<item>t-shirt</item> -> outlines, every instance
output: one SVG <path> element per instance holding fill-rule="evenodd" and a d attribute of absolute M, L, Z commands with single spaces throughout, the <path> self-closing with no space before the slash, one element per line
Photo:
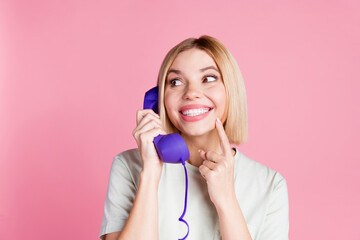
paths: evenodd
<path fill-rule="evenodd" d="M 286 181 L 279 173 L 257 162 L 250 159 L 235 148 L 235 156 L 234 179 L 236 196 L 253 240 L 288 240 L 289 223 L 288 196 Z M 121 231 L 126 222 L 133 204 L 139 184 L 142 162 L 139 149 L 131 149 L 116 155 L 112 163 L 104 209 L 104 213 L 100 233 L 101 238 L 106 234 L 113 232 Z M 178 220 L 184 210 L 185 188 L 185 176 L 183 164 L 172 164 L 164 163 L 158 190 L 158 200 L 159 240 L 166 240 L 183 238 L 187 232 L 187 226 Z M 184 218 L 189 225 L 190 229 L 187 240 L 213 239 L 214 240 L 221 239 L 220 226 L 218 217 L 215 207 L 210 199 L 207 188 L 207 184 L 196 166 L 186 163 L 188 174 L 188 195 L 187 210 Z"/>

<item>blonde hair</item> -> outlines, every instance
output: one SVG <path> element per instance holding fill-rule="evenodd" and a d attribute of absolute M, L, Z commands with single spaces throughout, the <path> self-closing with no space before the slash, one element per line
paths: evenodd
<path fill-rule="evenodd" d="M 204 35 L 199 38 L 189 38 L 179 43 L 168 52 L 163 61 L 159 72 L 157 85 L 159 88 L 159 106 L 158 104 L 159 114 L 165 131 L 169 133 L 179 133 L 179 130 L 172 124 L 167 115 L 164 103 L 164 92 L 168 71 L 178 54 L 189 49 L 196 48 L 205 51 L 215 62 L 221 74 L 226 92 L 226 109 L 227 115 L 224 127 L 230 143 L 238 145 L 247 141 L 248 124 L 246 92 L 242 76 L 236 60 L 222 43 L 216 39 L 206 35 Z"/>

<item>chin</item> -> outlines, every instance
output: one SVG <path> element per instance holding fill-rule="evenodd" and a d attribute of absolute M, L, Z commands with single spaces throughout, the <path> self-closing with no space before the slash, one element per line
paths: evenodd
<path fill-rule="evenodd" d="M 204 119 L 200 121 L 189 122 L 185 123 L 180 119 L 176 120 L 177 124 L 175 126 L 181 133 L 182 134 L 193 137 L 196 137 L 208 134 L 215 130 L 216 131 L 215 127 L 215 123 L 216 119 L 210 118 L 206 119 Z"/>
<path fill-rule="evenodd" d="M 190 129 L 185 130 L 187 131 L 182 131 L 181 133 L 188 136 L 193 137 L 198 137 L 203 136 L 209 134 L 216 129 L 204 129 L 194 128 L 193 131 L 190 127 Z"/>

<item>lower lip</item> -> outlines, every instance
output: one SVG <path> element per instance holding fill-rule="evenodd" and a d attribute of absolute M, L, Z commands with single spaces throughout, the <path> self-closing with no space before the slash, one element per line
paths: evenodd
<path fill-rule="evenodd" d="M 196 116 L 186 116 L 181 113 L 180 114 L 183 120 L 188 121 L 186 122 L 191 122 L 198 121 L 206 117 L 212 110 L 212 109 L 207 112 Z"/>

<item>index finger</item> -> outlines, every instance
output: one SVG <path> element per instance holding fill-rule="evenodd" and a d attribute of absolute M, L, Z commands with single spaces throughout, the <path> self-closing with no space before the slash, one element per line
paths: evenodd
<path fill-rule="evenodd" d="M 219 118 L 217 118 L 216 123 L 216 127 L 220 140 L 220 144 L 224 155 L 227 156 L 232 156 L 231 147 L 224 129 L 222 124 Z"/>
<path fill-rule="evenodd" d="M 151 114 L 157 117 L 158 118 L 160 118 L 158 114 L 157 114 L 151 109 L 140 109 L 138 110 L 137 111 L 137 115 L 136 119 L 137 125 L 138 125 L 140 121 L 144 118 L 145 115 L 150 114 Z"/>

